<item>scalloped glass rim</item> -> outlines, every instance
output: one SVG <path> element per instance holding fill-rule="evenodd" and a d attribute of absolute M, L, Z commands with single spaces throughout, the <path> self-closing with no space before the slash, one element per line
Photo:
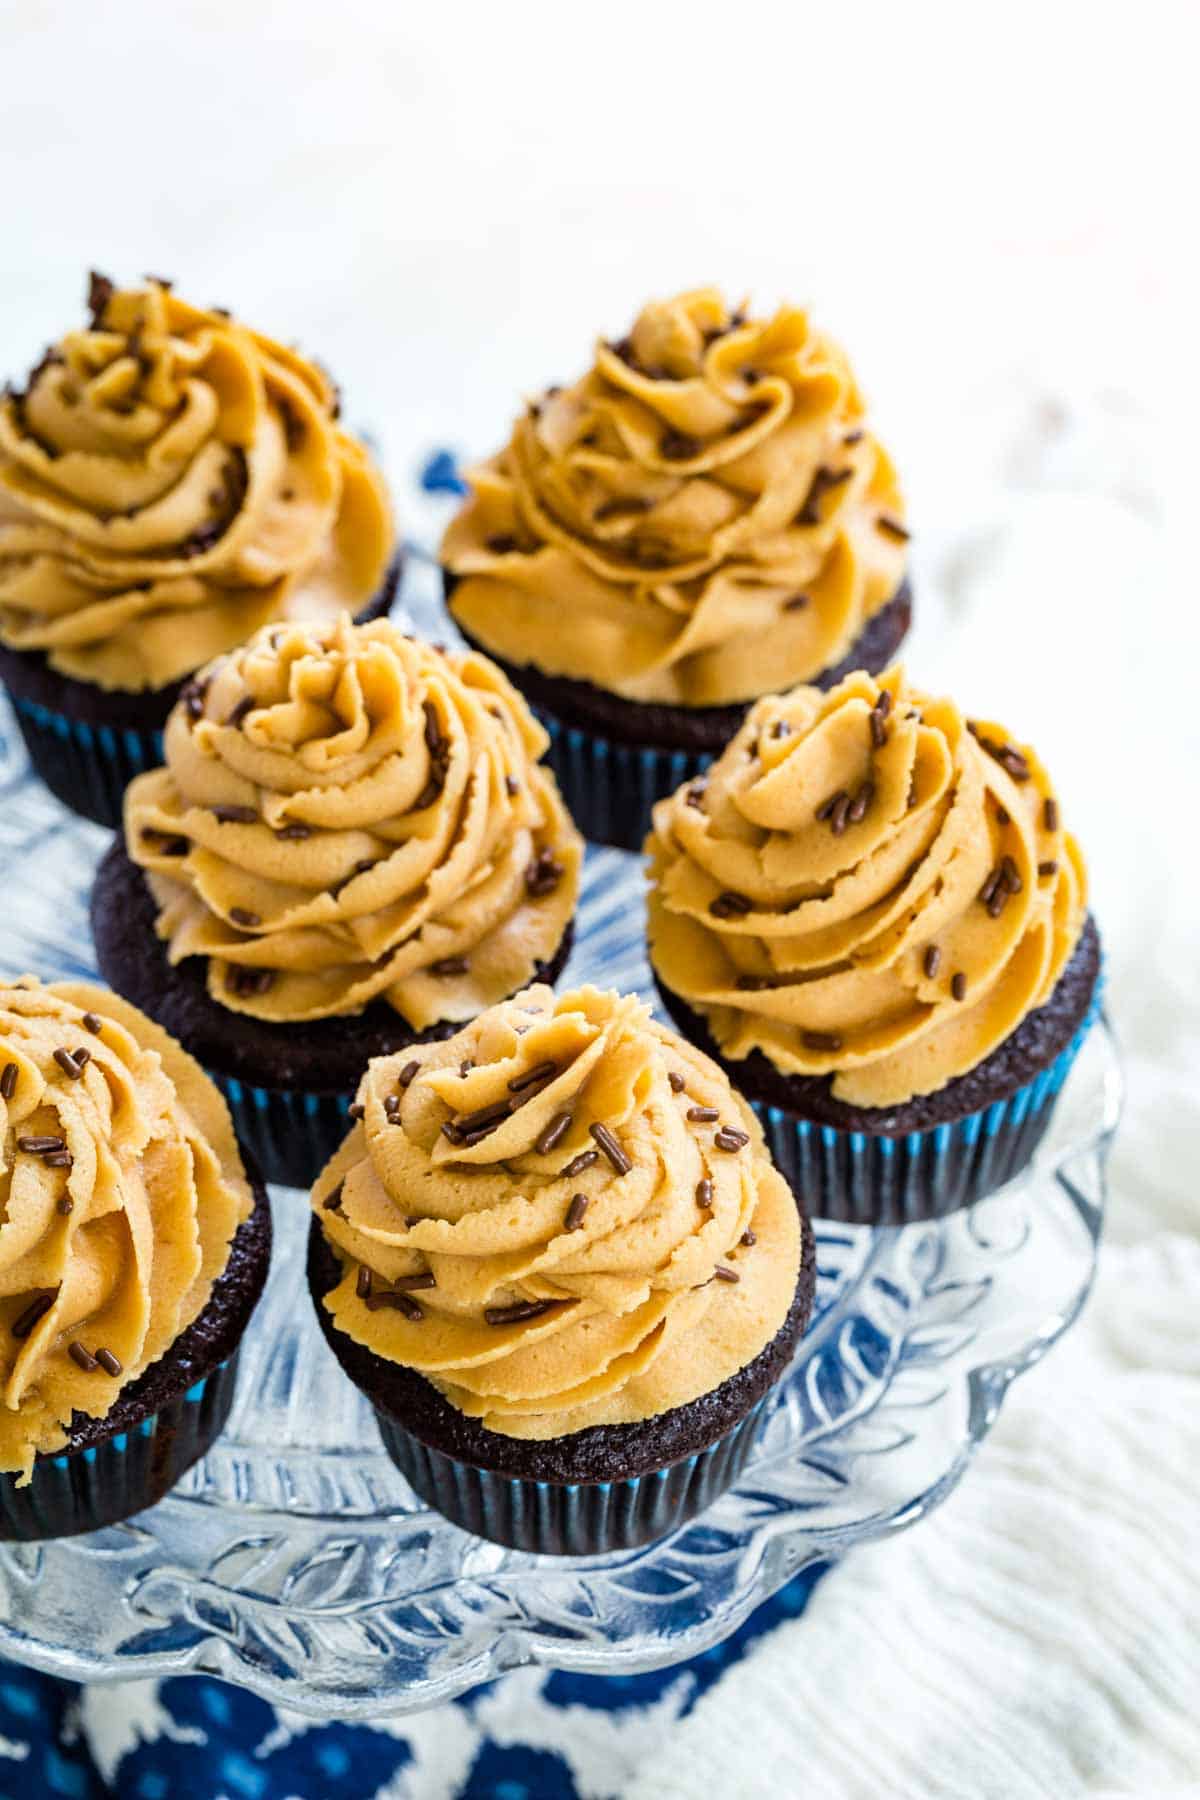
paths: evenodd
<path fill-rule="evenodd" d="M 1063 1090 L 1049 1134 L 1029 1172 L 986 1201 L 943 1222 L 880 1230 L 818 1224 L 818 1312 L 790 1373 L 765 1412 L 755 1459 L 737 1487 L 684 1529 L 641 1551 L 590 1559 L 533 1558 L 470 1538 L 419 1505 L 382 1451 L 368 1404 L 346 1382 L 321 1341 L 304 1288 L 303 1249 L 308 1213 L 301 1196 L 276 1189 L 277 1253 L 267 1294 L 246 1338 L 235 1411 L 223 1439 L 163 1503 L 124 1525 L 77 1539 L 0 1547 L 0 1653 L 74 1680 L 127 1679 L 199 1671 L 225 1676 L 268 1700 L 323 1718 L 351 1718 L 424 1708 L 523 1663 L 619 1675 L 681 1661 L 711 1647 L 802 1567 L 913 1524 L 952 1489 L 992 1424 L 1011 1380 L 1039 1359 L 1076 1317 L 1092 1282 L 1105 1197 L 1104 1160 L 1122 1101 L 1119 1060 L 1106 1022 L 1093 1029 Z M 0 926 L 0 965 L 50 976 L 92 973 L 85 910 L 92 869 L 107 835 L 67 816 L 30 776 L 10 718 L 0 710 L 0 851 L 24 876 Z M 642 940 L 638 862 L 616 851 L 588 853 L 577 946 L 567 976 L 651 993 Z"/>

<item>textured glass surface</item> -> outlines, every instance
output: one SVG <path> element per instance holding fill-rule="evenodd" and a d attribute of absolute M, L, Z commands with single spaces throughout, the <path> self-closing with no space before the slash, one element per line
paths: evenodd
<path fill-rule="evenodd" d="M 423 1707 L 524 1662 L 619 1674 L 684 1659 L 721 1638 L 802 1566 L 915 1521 L 954 1485 L 994 1418 L 1007 1386 L 1073 1321 L 1091 1282 L 1102 1209 L 1105 1146 L 1120 1104 L 1119 1070 L 1107 1028 L 1094 1030 L 1067 1083 L 1053 1128 L 1031 1175 L 974 1209 L 944 1223 L 884 1231 L 818 1226 L 818 1313 L 790 1374 L 765 1415 L 756 1457 L 741 1484 L 698 1520 L 654 1547 L 583 1562 L 530 1557 L 472 1539 L 419 1505 L 381 1450 L 370 1410 L 330 1357 L 313 1320 L 302 1271 L 309 1212 L 301 1193 L 275 1189 L 276 1256 L 266 1295 L 245 1342 L 236 1409 L 223 1439 L 168 1499 L 126 1525 L 58 1543 L 0 1546 L 0 1653 L 79 1680 L 208 1670 L 289 1706 L 331 1718 Z M 105 833 L 72 820 L 32 778 L 11 719 L 0 700 L 0 867 L 5 873 L 0 968 L 48 977 L 92 972 L 86 896 Z M 637 859 L 603 850 L 589 854 L 576 949 L 567 976 L 651 993 L 642 940 L 641 875 Z"/>

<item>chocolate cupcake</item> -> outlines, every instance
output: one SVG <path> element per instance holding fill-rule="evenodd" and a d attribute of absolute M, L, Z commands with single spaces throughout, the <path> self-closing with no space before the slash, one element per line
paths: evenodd
<path fill-rule="evenodd" d="M 319 366 L 215 310 L 191 307 L 156 278 L 123 292 L 92 275 L 89 324 L 49 348 L 21 390 L 0 397 L 0 679 L 8 689 L 34 766 L 64 804 L 103 825 L 119 826 L 123 788 L 132 776 L 162 761 L 162 728 L 184 682 L 199 667 L 273 620 L 328 621 L 344 607 L 364 618 L 386 611 L 399 573 L 388 501 L 381 477 L 362 445 L 338 426 L 338 392 Z"/>
<path fill-rule="evenodd" d="M 185 1043 L 223 1089 L 242 1137 L 271 1180 L 307 1187 L 344 1135 L 349 1105 L 365 1062 L 453 1030 L 541 975 L 556 977 L 568 953 L 583 848 L 548 771 L 538 765 L 547 736 L 497 668 L 474 651 L 451 655 L 406 637 L 388 620 L 356 626 L 345 613 L 331 624 L 268 627 L 191 683 L 167 722 L 165 767 L 136 778 L 127 792 L 124 832 L 100 866 L 91 906 L 99 967 L 110 982 Z"/>
<path fill-rule="evenodd" d="M 551 759 L 569 806 L 588 837 L 624 848 L 640 847 L 654 802 L 700 772 L 739 726 L 749 702 L 802 681 L 828 688 L 856 666 L 878 671 L 889 665 L 912 619 L 903 506 L 891 462 L 866 423 L 863 401 L 843 352 L 791 306 L 762 321 L 729 310 L 716 290 L 704 289 L 646 307 L 621 343 L 598 342 L 593 367 L 570 388 L 552 388 L 517 421 L 507 448 L 470 475 L 471 492 L 441 545 L 450 609 L 463 634 L 495 658 L 530 699 L 552 735 Z"/>
<path fill-rule="evenodd" d="M 917 692 L 895 668 L 878 679 L 858 672 L 828 694 L 809 686 L 760 703 L 706 777 L 657 805 L 650 839 L 649 953 L 662 998 L 681 1029 L 737 1078 L 762 1119 L 776 1159 L 815 1214 L 867 1224 L 942 1214 L 998 1188 L 1029 1163 L 1099 1002 L 1100 942 L 1087 910 L 1085 868 L 1041 762 L 995 722 L 967 721 L 952 702 Z"/>
<path fill-rule="evenodd" d="M 812 1307 L 816 1266 L 811 1235 L 786 1184 L 768 1160 L 758 1123 L 711 1061 L 654 1021 L 641 1001 L 587 988 L 561 996 L 536 986 L 419 1055 L 372 1062 L 358 1090 L 361 1118 L 315 1186 L 309 1277 L 324 1333 L 344 1369 L 374 1404 L 387 1451 L 422 1498 L 468 1531 L 530 1551 L 588 1554 L 630 1547 L 668 1532 L 707 1506 L 735 1480 L 749 1457 L 768 1393 L 787 1369 Z"/>
<path fill-rule="evenodd" d="M 158 1501 L 217 1438 L 233 1402 L 239 1343 L 266 1279 L 271 1237 L 269 1205 L 261 1183 L 248 1181 L 225 1104 L 199 1067 L 156 1025 L 106 990 L 71 982 L 46 986 L 28 978 L 0 984 L 0 1214 L 0 1369 L 5 1405 L 0 1410 L 0 1540 L 49 1538 L 84 1532 L 125 1518 Z"/>

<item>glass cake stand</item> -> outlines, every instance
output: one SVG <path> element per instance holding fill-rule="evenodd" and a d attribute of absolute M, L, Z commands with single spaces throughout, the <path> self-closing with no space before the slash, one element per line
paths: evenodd
<path fill-rule="evenodd" d="M 312 1315 L 303 1272 L 309 1209 L 297 1190 L 274 1190 L 276 1250 L 268 1287 L 244 1342 L 237 1403 L 224 1436 L 166 1500 L 128 1523 L 76 1539 L 0 1546 L 0 1655 L 81 1682 L 206 1671 L 315 1717 L 347 1718 L 423 1708 L 524 1663 L 621 1675 L 690 1658 L 724 1637 L 798 1570 L 919 1520 L 956 1484 L 996 1417 L 1009 1383 L 1042 1356 L 1079 1313 L 1093 1277 L 1105 1195 L 1105 1155 L 1122 1098 L 1119 1065 L 1107 1025 L 1098 1025 L 1078 1058 L 1036 1165 L 1018 1183 L 946 1222 L 879 1231 L 817 1224 L 819 1275 L 814 1322 L 764 1419 L 756 1458 L 734 1491 L 675 1535 L 634 1553 L 580 1560 L 532 1557 L 473 1539 L 420 1504 L 382 1451 L 370 1408 L 333 1362 Z M 72 818 L 32 777 L 10 715 L 0 699 L 0 863 L 7 875 L 0 931 L 0 969 L 50 978 L 93 975 L 86 897 L 107 834 Z M 588 854 L 575 950 L 566 977 L 652 994 L 642 938 L 641 872 L 636 858 L 601 849 Z"/>

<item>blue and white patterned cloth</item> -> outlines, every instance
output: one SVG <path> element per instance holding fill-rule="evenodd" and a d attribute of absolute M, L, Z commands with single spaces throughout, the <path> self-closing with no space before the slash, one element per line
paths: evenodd
<path fill-rule="evenodd" d="M 637 1768 L 702 1694 L 764 1634 L 802 1611 L 816 1577 L 816 1571 L 795 1579 L 755 1613 L 731 1639 L 689 1663 L 639 1676 L 605 1678 L 526 1668 L 426 1712 L 368 1724 L 319 1724 L 204 1676 L 83 1688 L 10 1665 L 0 1665 L 0 1800 L 267 1800 L 575 1800 L 602 1800 L 619 1795 Z"/>

